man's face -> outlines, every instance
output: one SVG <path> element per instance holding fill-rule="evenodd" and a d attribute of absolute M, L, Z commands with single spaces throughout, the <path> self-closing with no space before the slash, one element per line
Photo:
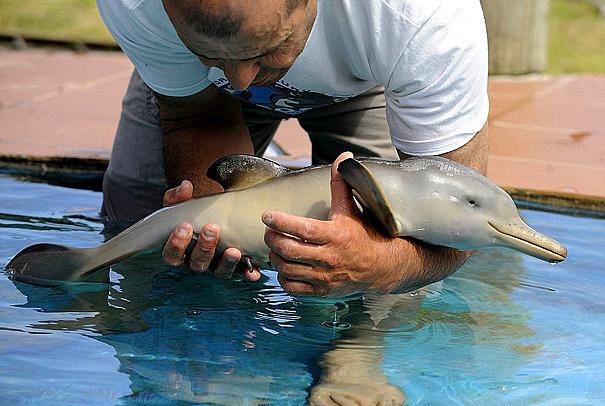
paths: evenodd
<path fill-rule="evenodd" d="M 234 10 L 242 15 L 243 21 L 238 35 L 230 38 L 210 38 L 196 32 L 181 21 L 171 10 L 169 2 L 165 2 L 167 12 L 181 40 L 200 60 L 205 66 L 215 66 L 223 70 L 232 87 L 238 90 L 246 89 L 251 85 L 264 85 L 274 83 L 285 75 L 305 46 L 316 16 L 316 0 L 310 0 L 287 14 L 284 0 L 219 0 L 216 10 L 211 12 L 223 13 Z"/>

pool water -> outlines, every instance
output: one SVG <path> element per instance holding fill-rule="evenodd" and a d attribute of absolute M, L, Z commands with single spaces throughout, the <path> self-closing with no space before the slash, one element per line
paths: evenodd
<path fill-rule="evenodd" d="M 0 405 L 37 404 L 60 405 L 153 404 L 302 405 L 319 376 L 318 361 L 336 347 L 335 355 L 362 348 L 373 354 L 377 369 L 406 396 L 408 405 L 592 405 L 605 403 L 605 220 L 523 209 L 522 216 L 530 225 L 562 242 L 570 250 L 568 260 L 555 266 L 505 249 L 484 250 L 456 274 L 419 295 L 410 295 L 391 312 L 398 314 L 387 326 L 368 324 L 367 309 L 361 299 L 347 301 L 302 301 L 285 294 L 271 271 L 258 283 L 223 281 L 164 266 L 155 252 L 135 257 L 112 267 L 110 285 L 83 285 L 60 288 L 41 288 L 13 282 L 0 272 Z M 102 198 L 99 192 L 64 188 L 0 175 L 0 270 L 22 247 L 42 241 L 77 246 L 92 246 L 104 241 L 97 213 Z"/>

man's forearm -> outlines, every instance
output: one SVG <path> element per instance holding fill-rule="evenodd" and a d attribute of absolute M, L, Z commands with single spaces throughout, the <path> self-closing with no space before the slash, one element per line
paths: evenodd
<path fill-rule="evenodd" d="M 163 137 L 165 169 L 169 184 L 173 189 L 169 189 L 164 196 L 164 205 L 175 204 L 191 198 L 223 191 L 222 187 L 205 175 L 211 164 L 221 157 L 238 153 L 253 153 L 253 146 L 244 120 L 240 102 L 223 94 L 213 85 L 196 94 L 188 97 L 174 97 L 158 96 Z M 162 251 L 164 260 L 172 266 L 180 266 L 188 256 L 189 267 L 196 272 L 207 271 L 216 253 L 220 237 L 220 228 L 215 224 L 206 224 L 199 230 L 195 230 L 199 236 L 189 256 L 185 255 L 194 235 L 194 230 L 191 224 L 181 223 L 170 235 Z M 229 248 L 223 252 L 212 271 L 216 277 L 228 278 L 234 273 L 242 255 L 236 248 Z M 253 281 L 260 279 L 260 271 L 251 269 L 244 273 L 244 278 Z M 182 187 L 174 188 L 184 180 L 189 180 L 193 184 L 184 183 Z"/>
<path fill-rule="evenodd" d="M 475 251 L 461 251 L 446 247 L 436 246 L 415 240 L 403 239 L 397 239 L 394 243 L 397 248 L 398 255 L 395 256 L 397 263 L 397 267 L 404 272 L 405 277 L 402 281 L 400 277 L 390 290 L 393 293 L 403 293 L 412 291 L 443 279 L 452 274 L 459 269 Z"/>
<path fill-rule="evenodd" d="M 178 101 L 160 98 L 161 125 L 164 132 L 163 141 L 165 168 L 170 188 L 176 186 L 183 180 L 189 180 L 193 183 L 195 196 L 223 191 L 219 185 L 205 176 L 208 168 L 216 159 L 230 154 L 243 153 L 250 154 L 254 152 L 248 131 L 242 115 L 240 103 L 232 98 L 214 94 L 212 106 L 206 109 L 201 105 L 198 110 L 194 109 L 195 105 L 178 108 Z"/>
<path fill-rule="evenodd" d="M 489 147 L 488 142 L 488 124 L 486 123 L 482 129 L 465 145 L 451 152 L 441 155 L 441 156 L 460 163 L 477 171 L 484 175 L 487 175 L 487 168 Z M 398 151 L 400 158 L 403 159 L 410 158 L 411 156 Z"/>
<path fill-rule="evenodd" d="M 184 180 L 190 180 L 194 187 L 194 196 L 199 196 L 219 192 L 223 190 L 217 183 L 206 177 L 207 168 L 216 160 L 227 155 L 239 153 L 252 154 L 253 150 L 250 140 L 245 138 L 247 132 L 236 133 L 241 128 L 220 128 L 210 129 L 206 127 L 189 127 L 164 135 L 164 156 L 166 173 L 170 187 L 174 187 Z"/>

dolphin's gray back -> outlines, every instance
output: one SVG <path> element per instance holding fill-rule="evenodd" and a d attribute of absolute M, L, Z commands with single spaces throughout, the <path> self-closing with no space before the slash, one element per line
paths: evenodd
<path fill-rule="evenodd" d="M 483 179 L 483 175 L 470 168 L 452 161 L 438 157 L 433 156 L 429 157 L 414 157 L 401 161 L 388 161 L 376 159 L 359 160 L 374 171 L 382 173 L 388 172 L 402 176 L 405 176 L 406 173 L 411 176 L 417 176 L 417 172 L 427 172 L 432 170 L 451 176 L 461 176 L 467 178 L 471 177 Z M 392 170 L 397 167 L 396 171 Z"/>

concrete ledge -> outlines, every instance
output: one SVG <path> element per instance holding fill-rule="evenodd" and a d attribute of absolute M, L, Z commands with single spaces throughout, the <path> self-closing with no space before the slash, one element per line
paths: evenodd
<path fill-rule="evenodd" d="M 0 173 L 6 173 L 17 176 L 21 176 L 38 181 L 43 181 L 53 185 L 98 191 L 101 191 L 103 176 L 108 164 L 108 160 L 104 159 L 89 159 L 58 157 L 49 157 L 35 158 L 24 156 L 6 156 L 0 156 Z"/>
<path fill-rule="evenodd" d="M 510 194 L 520 207 L 536 208 L 545 208 L 551 211 L 563 212 L 576 211 L 574 214 L 578 214 L 592 217 L 605 218 L 605 197 L 594 196 L 566 193 L 561 192 L 557 193 L 549 191 L 528 189 L 510 188 L 503 188 Z"/>

